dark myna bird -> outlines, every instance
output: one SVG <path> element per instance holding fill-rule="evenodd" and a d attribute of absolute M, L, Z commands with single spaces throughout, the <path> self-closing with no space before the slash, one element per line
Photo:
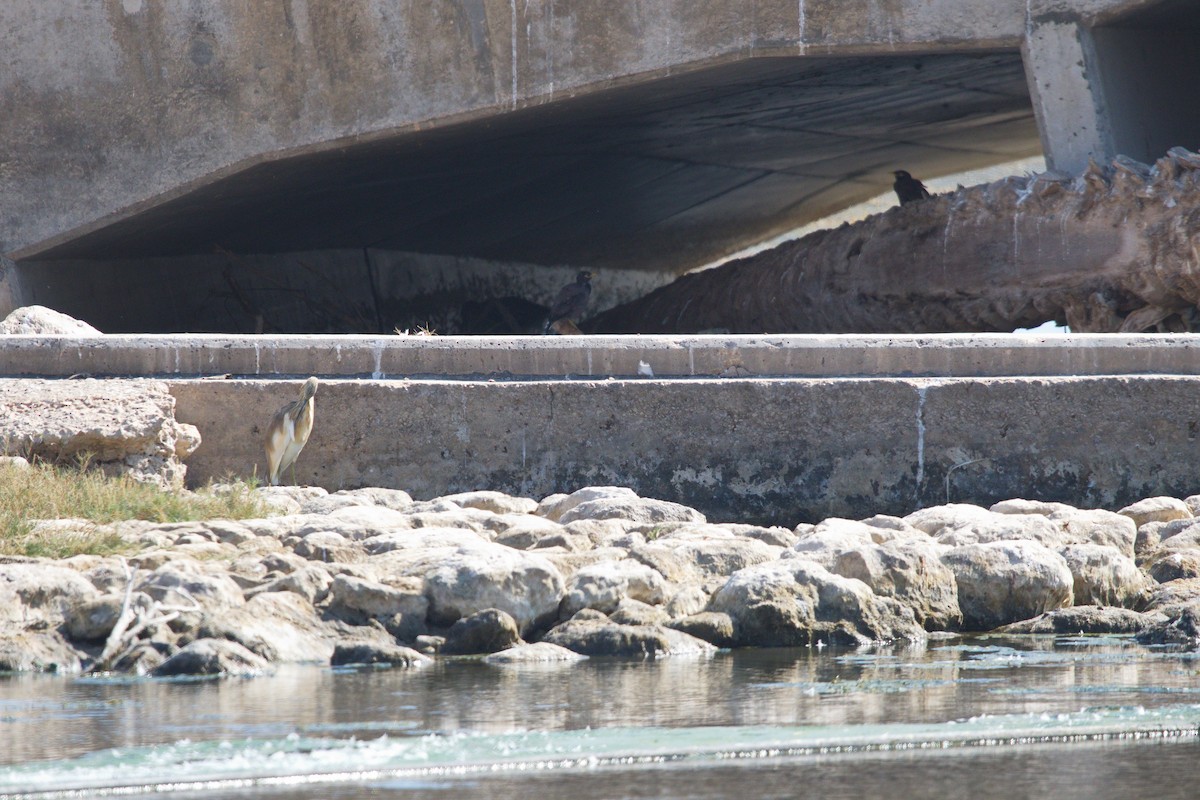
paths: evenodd
<path fill-rule="evenodd" d="M 577 275 L 575 281 L 561 288 L 558 293 L 550 309 L 550 315 L 545 328 L 546 332 L 558 328 L 557 323 L 565 321 L 572 323 L 572 328 L 585 311 L 592 288 L 591 284 L 592 272 L 585 270 L 580 270 Z"/>
<path fill-rule="evenodd" d="M 278 485 L 281 474 L 291 466 L 295 485 L 294 464 L 309 438 L 314 422 L 314 397 L 318 384 L 317 377 L 310 377 L 304 383 L 298 400 L 285 404 L 274 416 L 269 426 L 265 448 L 268 462 L 270 485 Z"/>
<path fill-rule="evenodd" d="M 909 172 L 902 170 L 894 171 L 895 180 L 893 186 L 899 200 L 900 205 L 929 197 L 930 193 L 921 181 L 912 177 Z"/>

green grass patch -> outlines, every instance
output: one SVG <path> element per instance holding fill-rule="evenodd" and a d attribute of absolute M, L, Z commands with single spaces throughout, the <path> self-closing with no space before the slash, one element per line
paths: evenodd
<path fill-rule="evenodd" d="M 209 487 L 196 492 L 170 492 L 124 477 L 109 477 L 95 470 L 35 464 L 27 469 L 0 464 L 0 554 L 58 558 L 81 554 L 107 555 L 131 552 L 134 546 L 113 533 L 92 531 L 35 531 L 32 523 L 37 520 L 77 518 L 101 524 L 124 520 L 145 520 L 157 522 L 177 522 L 220 518 L 239 519 L 264 516 L 268 513 L 262 503 L 252 495 L 253 483 L 239 482 L 221 486 L 219 490 Z"/>

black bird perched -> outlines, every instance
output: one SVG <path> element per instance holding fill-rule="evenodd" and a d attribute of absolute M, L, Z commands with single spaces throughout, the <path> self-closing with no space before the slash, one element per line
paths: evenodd
<path fill-rule="evenodd" d="M 893 187 L 899 200 L 900 205 L 929 197 L 930 193 L 921 181 L 912 177 L 909 172 L 902 170 L 894 170 L 895 180 Z"/>
<path fill-rule="evenodd" d="M 558 293 L 550 309 L 550 315 L 545 328 L 546 333 L 561 326 L 556 324 L 565 321 L 572 323 L 569 327 L 574 328 L 574 324 L 582 314 L 586 308 L 592 288 L 590 282 L 593 274 L 587 270 L 580 270 L 577 275 L 575 281 L 561 288 Z"/>

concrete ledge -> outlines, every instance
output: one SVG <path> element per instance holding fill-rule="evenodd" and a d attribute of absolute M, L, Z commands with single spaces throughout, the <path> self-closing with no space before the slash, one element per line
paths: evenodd
<path fill-rule="evenodd" d="M 471 489 L 493 489 L 536 498 L 595 484 L 621 484 L 647 496 L 683 502 L 703 510 L 710 518 L 788 525 L 834 516 L 862 518 L 878 513 L 904 514 L 924 506 L 950 502 L 990 503 L 1013 497 L 1065 501 L 1077 506 L 1115 508 L 1151 495 L 1187 496 L 1200 489 L 1194 470 L 1200 433 L 1200 377 L 1098 377 L 1094 378 L 621 380 L 523 381 L 326 381 L 317 394 L 315 431 L 297 463 L 298 480 L 332 490 L 368 485 L 404 488 L 420 499 Z M 178 420 L 198 426 L 204 443 L 188 461 L 190 480 L 264 472 L 261 440 L 272 411 L 295 396 L 300 381 L 256 380 L 169 380 Z"/>
<path fill-rule="evenodd" d="M 111 335 L 100 337 L 0 337 L 0 375 L 11 377 L 124 376 L 191 377 L 201 376 L 394 378 L 432 376 L 441 378 L 658 377 L 907 377 L 1091 376 L 1148 374 L 1193 375 L 1200 373 L 1200 335 L 1062 335 L 971 334 L 862 336 L 824 335 L 589 336 L 585 337 L 488 337 L 140 335 Z"/>

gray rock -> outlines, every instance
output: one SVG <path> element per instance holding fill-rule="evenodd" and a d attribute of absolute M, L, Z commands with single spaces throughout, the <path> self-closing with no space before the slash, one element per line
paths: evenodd
<path fill-rule="evenodd" d="M 331 666 L 378 665 L 405 667 L 420 667 L 432 663 L 432 659 L 416 650 L 398 645 L 364 641 L 353 641 L 351 642 L 339 642 L 335 645 L 330 661 Z"/>
<path fill-rule="evenodd" d="M 71 607 L 65 615 L 63 630 L 72 641 L 92 642 L 103 641 L 108 637 L 116 623 L 122 609 L 123 597 L 119 595 L 105 595 L 91 599 L 85 600 Z"/>
<path fill-rule="evenodd" d="M 1173 581 L 1200 578 L 1200 552 L 1167 552 L 1160 555 L 1150 562 L 1147 571 L 1151 578 L 1160 583 L 1167 583 Z"/>
<path fill-rule="evenodd" d="M 316 604 L 322 601 L 328 596 L 330 588 L 334 579 L 326 569 L 314 565 L 304 567 L 273 579 L 256 587 L 244 591 L 245 596 L 249 598 L 258 593 L 267 592 L 289 591 L 298 594 L 311 604 Z"/>
<path fill-rule="evenodd" d="M 80 672 L 82 668 L 80 653 L 67 642 L 56 629 L 37 631 L 7 631 L 0 634 L 0 674 L 7 672 L 42 672 L 72 674 Z"/>
<path fill-rule="evenodd" d="M 623 598 L 616 609 L 609 614 L 610 619 L 616 623 L 626 625 L 665 625 L 671 618 L 661 606 L 648 604 L 631 598 Z"/>
<path fill-rule="evenodd" d="M 1117 513 L 1129 517 L 1138 528 L 1145 523 L 1154 521 L 1167 522 L 1179 519 L 1187 519 L 1193 516 L 1189 507 L 1185 501 L 1170 497 L 1155 497 L 1142 500 L 1120 509 Z"/>
<path fill-rule="evenodd" d="M 1058 551 L 1065 559 L 1074 579 L 1073 588 L 1074 604 L 1081 605 L 1115 606 L 1137 609 L 1144 605 L 1150 586 L 1145 576 L 1132 559 L 1114 547 L 1094 544 L 1076 544 L 1062 548 Z"/>
<path fill-rule="evenodd" d="M 718 649 L 707 642 L 680 631 L 660 626 L 637 626 L 617 624 L 606 619 L 591 619 L 579 616 L 558 625 L 548 632 L 543 640 L 589 656 L 608 656 L 654 658 L 675 655 L 707 655 Z"/>
<path fill-rule="evenodd" d="M 291 592 L 271 592 L 256 594 L 242 607 L 205 617 L 197 627 L 196 634 L 198 638 L 224 639 L 238 643 L 267 661 L 292 663 L 311 662 L 326 663 L 332 654 L 334 637 L 331 631 L 320 623 L 315 610 L 309 602 L 299 595 Z"/>
<path fill-rule="evenodd" d="M 735 646 L 737 641 L 735 636 L 733 620 L 728 614 L 717 612 L 701 612 L 684 617 L 675 619 L 666 623 L 667 627 L 682 631 L 690 635 L 708 642 L 719 648 L 730 648 Z"/>
<path fill-rule="evenodd" d="M 1129 609 L 1082 605 L 1068 608 L 1057 609 L 1033 618 L 1001 627 L 1000 632 L 1022 634 L 1127 634 L 1138 633 L 1164 621 L 1166 617 L 1161 614 L 1144 614 Z"/>
<path fill-rule="evenodd" d="M 560 619 L 568 619 L 582 608 L 593 608 L 608 613 L 613 611 L 623 599 L 630 598 L 649 604 L 660 604 L 666 601 L 668 585 L 662 575 L 652 568 L 632 559 L 625 559 L 615 562 L 604 562 L 581 568 L 566 582 L 558 613 Z"/>
<path fill-rule="evenodd" d="M 6 410 L 0 417 L 0 451 L 16 452 L 50 463 L 71 463 L 86 456 L 92 466 L 111 474 L 121 474 L 169 489 L 182 489 L 186 468 L 182 461 L 201 444 L 198 428 L 174 419 L 175 400 L 164 382 L 149 380 L 76 380 L 0 379 L 0 407 Z"/>
<path fill-rule="evenodd" d="M 519 644 L 521 640 L 515 620 L 508 614 L 498 609 L 485 609 L 456 621 L 447 632 L 440 650 L 443 655 L 457 655 L 493 653 Z"/>
<path fill-rule="evenodd" d="M 497 491 L 474 491 L 450 495 L 438 498 L 464 508 L 472 508 L 496 514 L 532 514 L 540 507 L 538 502 L 528 498 L 516 497 Z"/>
<path fill-rule="evenodd" d="M 1026 619 L 1072 604 L 1074 579 L 1064 557 L 1035 541 L 1000 541 L 956 547 L 945 552 L 941 558 L 955 575 L 964 630 L 985 631 Z"/>
<path fill-rule="evenodd" d="M 537 514 L 556 522 L 564 522 L 562 516 L 583 503 L 601 499 L 613 499 L 632 500 L 637 499 L 636 493 L 631 489 L 624 487 L 599 486 L 580 489 L 570 494 L 555 494 L 543 499 L 539 504 L 536 510 Z"/>
<path fill-rule="evenodd" d="M 154 669 L 152 674 L 157 677 L 193 675 L 206 676 L 240 676 L 249 677 L 263 675 L 270 671 L 268 662 L 239 643 L 223 639 L 199 639 L 180 649 Z"/>
<path fill-rule="evenodd" d="M 99 330 L 87 323 L 60 312 L 41 305 L 30 305 L 14 309 L 0 323 L 0 335 L 69 336 L 93 337 L 103 335 Z"/>
<path fill-rule="evenodd" d="M 818 642 L 856 644 L 899 639 L 924 640 L 924 631 L 916 624 L 912 611 L 889 598 L 878 597 L 861 581 L 834 575 L 817 563 L 799 557 L 777 562 L 752 566 L 734 573 L 712 598 L 708 610 L 728 614 L 733 621 L 736 641 L 741 646 L 779 647 L 814 644 Z"/>
<path fill-rule="evenodd" d="M 522 634 L 526 634 L 543 620 L 551 620 L 556 617 L 563 592 L 563 580 L 556 567 L 543 556 L 523 552 L 485 542 L 478 549 L 450 554 L 424 574 L 424 594 L 429 600 L 429 619 L 436 625 L 449 625 L 460 618 L 488 608 L 502 609 L 515 619 Z"/>
<path fill-rule="evenodd" d="M 706 519 L 702 513 L 692 508 L 668 501 L 640 498 L 605 497 L 581 503 L 562 514 L 558 521 L 564 524 L 583 519 L 619 519 L 639 523 L 692 522 L 705 523 Z"/>
<path fill-rule="evenodd" d="M 546 642 L 540 642 L 531 644 L 521 644 L 502 651 L 491 653 L 483 658 L 484 663 L 500 666 L 509 665 L 534 664 L 561 664 L 566 665 L 584 660 L 588 657 L 563 647 Z"/>

